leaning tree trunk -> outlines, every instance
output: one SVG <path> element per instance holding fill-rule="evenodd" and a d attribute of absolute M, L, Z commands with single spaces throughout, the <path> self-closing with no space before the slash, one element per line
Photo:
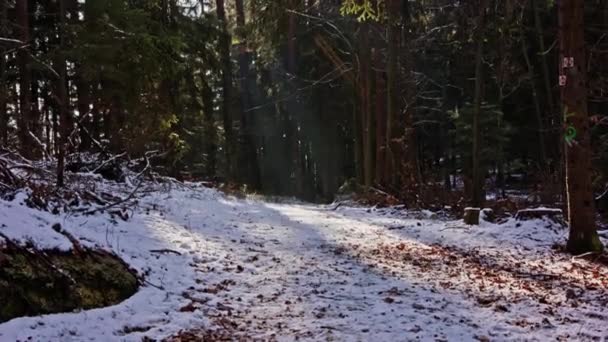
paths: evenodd
<path fill-rule="evenodd" d="M 225 141 L 226 175 L 229 179 L 233 179 L 235 170 L 235 145 L 232 121 L 232 64 L 230 54 L 231 37 L 228 31 L 225 8 L 224 5 L 224 0 L 216 0 L 216 9 L 218 18 L 220 22 L 221 28 L 219 43 L 219 51 L 222 68 L 222 116 Z"/>
<path fill-rule="evenodd" d="M 591 139 L 587 106 L 587 69 L 584 34 L 584 2 L 577 0 L 560 0 L 558 7 L 560 54 L 560 75 L 561 97 L 565 120 L 567 145 L 565 149 L 566 155 L 566 184 L 570 232 L 567 247 L 571 253 L 582 253 L 592 251 L 601 251 L 603 247 L 596 231 L 594 200 L 591 173 Z"/>

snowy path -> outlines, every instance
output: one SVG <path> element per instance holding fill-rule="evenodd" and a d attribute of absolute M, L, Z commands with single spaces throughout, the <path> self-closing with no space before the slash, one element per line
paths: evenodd
<path fill-rule="evenodd" d="M 16 319 L 0 326 L 0 340 L 69 341 L 140 341 L 145 337 L 160 340 L 183 330 L 198 338 L 224 336 L 244 340 L 432 341 L 509 340 L 591 340 L 608 341 L 608 270 L 603 266 L 583 260 L 575 260 L 552 251 L 550 245 L 561 240 L 565 233 L 537 224 L 520 225 L 510 222 L 501 226 L 485 223 L 479 228 L 470 229 L 458 223 L 436 220 L 423 213 L 403 214 L 344 207 L 334 211 L 322 206 L 265 203 L 228 199 L 211 190 L 199 189 L 154 194 L 146 198 L 130 221 L 111 224 L 105 216 L 64 218 L 63 225 L 84 242 L 113 249 L 146 276 L 148 284 L 133 297 L 117 306 L 83 312 Z M 0 220 L 45 228 L 58 218 L 34 211 L 13 202 L 0 202 Z M 66 245 L 49 229 L 42 238 L 34 238 L 42 245 Z M 20 231 L 6 226 L 7 234 L 19 237 Z"/>

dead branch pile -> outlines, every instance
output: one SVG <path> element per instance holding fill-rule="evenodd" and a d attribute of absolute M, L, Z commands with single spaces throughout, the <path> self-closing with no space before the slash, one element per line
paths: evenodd
<path fill-rule="evenodd" d="M 56 214 L 62 212 L 78 215 L 89 215 L 100 212 L 107 212 L 113 217 L 118 217 L 124 220 L 128 219 L 129 213 L 139 203 L 138 199 L 151 191 L 183 184 L 170 178 L 162 177 L 153 171 L 151 160 L 160 155 L 156 152 L 149 152 L 140 158 L 133 159 L 125 153 L 115 155 L 101 154 L 76 154 L 69 156 L 66 165 L 66 187 L 56 187 L 56 165 L 55 160 L 31 161 L 24 158 L 14 151 L 0 148 L 0 197 L 11 201 L 19 194 L 25 198 L 24 203 L 31 207 L 51 212 Z"/>

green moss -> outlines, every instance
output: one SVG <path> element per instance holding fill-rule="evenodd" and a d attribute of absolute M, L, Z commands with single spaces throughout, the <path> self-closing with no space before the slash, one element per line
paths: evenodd
<path fill-rule="evenodd" d="M 601 252 L 605 249 L 596 231 L 590 231 L 588 232 L 580 232 L 577 234 L 571 234 L 568 241 L 567 246 L 568 251 L 574 254 L 581 254 L 589 252 Z"/>
<path fill-rule="evenodd" d="M 136 292 L 139 284 L 136 275 L 116 256 L 105 252 L 93 251 L 85 251 L 84 255 L 76 255 L 72 253 L 53 251 L 30 253 L 23 250 L 7 249 L 0 252 L 0 323 L 16 317 L 62 312 L 68 312 L 77 309 L 87 309 L 113 305 L 127 298 Z"/>

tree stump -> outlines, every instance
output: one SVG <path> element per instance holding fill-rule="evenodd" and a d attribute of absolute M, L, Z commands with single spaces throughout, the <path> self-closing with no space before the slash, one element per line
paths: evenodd
<path fill-rule="evenodd" d="M 480 209 L 481 208 L 473 208 L 469 207 L 464 209 L 464 215 L 463 219 L 465 224 L 470 225 L 479 225 Z"/>

